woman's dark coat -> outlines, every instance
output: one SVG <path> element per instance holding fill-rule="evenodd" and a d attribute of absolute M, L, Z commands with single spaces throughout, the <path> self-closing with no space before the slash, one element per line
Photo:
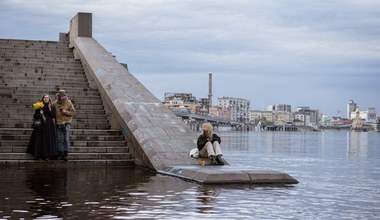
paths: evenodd
<path fill-rule="evenodd" d="M 38 130 L 34 128 L 26 151 L 26 152 L 34 156 L 35 159 L 45 159 L 54 158 L 58 154 L 56 144 L 55 126 L 54 123 L 53 118 L 55 118 L 55 109 L 53 106 L 51 112 L 46 103 L 42 110 L 43 110 L 46 121 L 45 123 L 42 123 L 42 129 Z M 40 119 L 43 121 L 39 110 L 35 110 L 34 115 L 34 119 Z"/>
<path fill-rule="evenodd" d="M 197 142 L 197 147 L 199 150 L 203 150 L 202 149 L 205 145 L 208 142 L 207 137 L 202 134 L 201 134 L 198 139 Z M 213 133 L 211 143 L 213 143 L 215 141 L 219 142 L 220 145 L 221 141 L 221 140 L 219 136 Z"/>

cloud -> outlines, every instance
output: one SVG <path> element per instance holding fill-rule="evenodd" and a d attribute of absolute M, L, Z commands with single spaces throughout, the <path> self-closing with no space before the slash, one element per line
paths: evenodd
<path fill-rule="evenodd" d="M 294 105 L 310 104 L 312 108 L 325 109 L 330 108 L 344 110 L 348 99 L 358 97 L 355 101 L 364 106 L 375 106 L 380 113 L 380 104 L 375 94 L 380 94 L 379 82 L 380 64 L 380 3 L 374 0 L 320 1 L 286 0 L 282 1 L 248 0 L 229 1 L 225 0 L 131 0 L 127 1 L 117 0 L 112 1 L 100 0 L 70 0 L 66 1 L 22 0 L 8 1 L 0 1 L 0 37 L 57 40 L 59 32 L 68 31 L 70 19 L 78 12 L 93 12 L 93 37 L 122 62 L 127 63 L 131 72 L 150 90 L 161 100 L 164 92 L 192 92 L 198 97 L 206 97 L 208 73 L 214 73 L 214 98 L 221 96 L 231 96 L 250 99 L 253 107 L 262 108 L 270 104 L 282 103 Z"/>

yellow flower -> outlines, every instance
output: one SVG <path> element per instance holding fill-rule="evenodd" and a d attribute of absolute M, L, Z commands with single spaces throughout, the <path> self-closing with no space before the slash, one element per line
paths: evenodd
<path fill-rule="evenodd" d="M 44 103 L 41 101 L 39 102 L 37 102 L 33 104 L 34 109 L 38 110 L 36 109 L 42 109 L 44 107 Z"/>
<path fill-rule="evenodd" d="M 46 119 L 44 115 L 44 113 L 42 109 L 44 107 L 44 103 L 41 101 L 37 102 L 33 104 L 34 109 L 38 110 L 39 109 L 40 109 L 40 113 L 42 118 L 45 123 Z"/>

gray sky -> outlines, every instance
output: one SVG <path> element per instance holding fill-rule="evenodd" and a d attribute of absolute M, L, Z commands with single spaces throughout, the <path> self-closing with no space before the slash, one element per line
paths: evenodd
<path fill-rule="evenodd" d="M 346 105 L 351 98 L 365 111 L 369 107 L 375 107 L 380 116 L 380 0 L 326 0 L 314 1 L 308 0 L 167 0 L 59 0 L 0 0 L 0 38 L 40 40 L 58 40 L 58 33 L 69 31 L 69 21 L 78 12 L 89 12 L 93 14 L 93 37 L 117 58 L 119 62 L 128 64 L 130 72 L 137 78 L 158 98 L 162 100 L 165 92 L 189 92 L 199 98 L 208 96 L 208 73 L 213 73 L 213 96 L 215 105 L 217 97 L 227 96 L 251 100 L 251 109 L 262 109 L 271 104 L 291 104 L 293 112 L 297 106 L 306 106 L 333 115 L 346 116 Z"/>

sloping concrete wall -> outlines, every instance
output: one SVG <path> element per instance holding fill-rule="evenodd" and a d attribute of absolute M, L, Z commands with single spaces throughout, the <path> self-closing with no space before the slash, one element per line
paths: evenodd
<path fill-rule="evenodd" d="M 84 67 L 86 73 L 89 78 L 99 90 L 108 113 L 111 124 L 114 127 L 122 128 L 127 139 L 127 144 L 131 148 L 136 164 L 157 171 L 173 165 L 186 165 L 197 164 L 197 161 L 188 156 L 189 151 L 196 146 L 195 142 L 197 137 L 195 133 L 192 131 L 166 107 L 110 54 L 97 41 L 91 37 L 83 37 L 70 35 L 70 45 L 73 47 L 76 57 L 80 58 Z M 80 24 L 80 16 L 76 16 L 70 21 Z M 78 31 L 69 30 L 74 33 Z"/>

